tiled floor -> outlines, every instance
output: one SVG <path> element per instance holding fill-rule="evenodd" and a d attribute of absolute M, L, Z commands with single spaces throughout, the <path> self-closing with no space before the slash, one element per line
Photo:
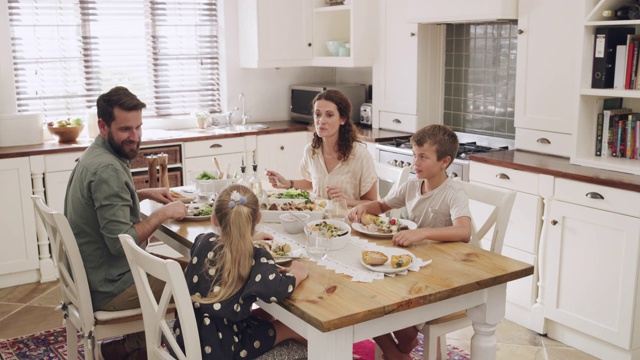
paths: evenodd
<path fill-rule="evenodd" d="M 62 326 L 62 313 L 54 309 L 59 304 L 59 288 L 57 282 L 36 283 L 0 289 L 0 339 L 8 339 Z M 558 359 L 567 360 L 591 360 L 596 358 L 519 326 L 511 322 L 505 320 L 498 326 L 497 335 L 498 344 L 497 359 L 512 360 L 554 360 Z M 448 335 L 448 343 L 458 347 L 469 352 L 472 329 L 468 328 Z"/>

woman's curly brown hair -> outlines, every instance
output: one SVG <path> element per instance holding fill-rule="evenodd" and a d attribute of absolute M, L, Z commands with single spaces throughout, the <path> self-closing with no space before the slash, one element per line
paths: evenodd
<path fill-rule="evenodd" d="M 337 144 L 338 148 L 338 159 L 341 161 L 348 159 L 353 149 L 354 142 L 358 140 L 359 133 L 351 118 L 352 105 L 344 94 L 336 90 L 327 90 L 320 93 L 312 100 L 312 113 L 316 103 L 319 100 L 325 100 L 334 103 L 338 110 L 341 119 L 345 119 L 345 123 L 340 126 L 338 140 Z M 314 132 L 312 143 L 313 154 L 315 155 L 320 148 L 323 140 Z M 315 121 L 315 113 L 314 115 L 314 123 Z"/>

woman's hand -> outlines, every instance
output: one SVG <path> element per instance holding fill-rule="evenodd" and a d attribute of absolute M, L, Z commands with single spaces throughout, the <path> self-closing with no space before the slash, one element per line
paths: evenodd
<path fill-rule="evenodd" d="M 344 193 L 341 187 L 337 186 L 329 185 L 325 187 L 326 195 L 327 193 L 327 198 L 331 200 L 337 199 L 341 199 L 350 200 L 349 198 L 345 197 Z"/>
<path fill-rule="evenodd" d="M 270 183 L 273 188 L 285 189 L 289 189 L 290 187 L 290 181 L 286 180 L 282 175 L 276 172 L 271 170 L 267 170 L 265 174 L 267 176 Z"/>

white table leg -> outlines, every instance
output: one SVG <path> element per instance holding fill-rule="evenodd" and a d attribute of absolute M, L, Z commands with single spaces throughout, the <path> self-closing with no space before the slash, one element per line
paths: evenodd
<path fill-rule="evenodd" d="M 496 360 L 497 341 L 495 336 L 496 326 L 503 318 L 505 313 L 506 299 L 506 284 L 502 284 L 485 290 L 486 294 L 486 303 L 474 307 L 467 310 L 467 314 L 473 323 L 474 334 L 471 339 L 471 355 L 473 359 L 492 360 Z"/>
<path fill-rule="evenodd" d="M 348 327 L 325 333 L 319 331 L 310 325 L 307 332 L 308 348 L 308 360 L 351 360 L 353 357 L 353 327 Z"/>

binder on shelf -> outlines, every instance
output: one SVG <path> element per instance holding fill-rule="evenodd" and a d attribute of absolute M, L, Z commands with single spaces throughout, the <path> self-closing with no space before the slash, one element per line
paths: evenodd
<path fill-rule="evenodd" d="M 614 84 L 613 89 L 625 89 L 626 67 L 626 57 L 627 45 L 618 45 L 616 48 L 616 53 L 614 73 Z"/>
<path fill-rule="evenodd" d="M 613 88 L 614 82 L 616 50 L 618 45 L 625 45 L 627 41 L 627 36 L 635 34 L 635 28 L 619 27 L 596 27 L 595 32 L 594 47 L 592 73 L 592 88 Z"/>

